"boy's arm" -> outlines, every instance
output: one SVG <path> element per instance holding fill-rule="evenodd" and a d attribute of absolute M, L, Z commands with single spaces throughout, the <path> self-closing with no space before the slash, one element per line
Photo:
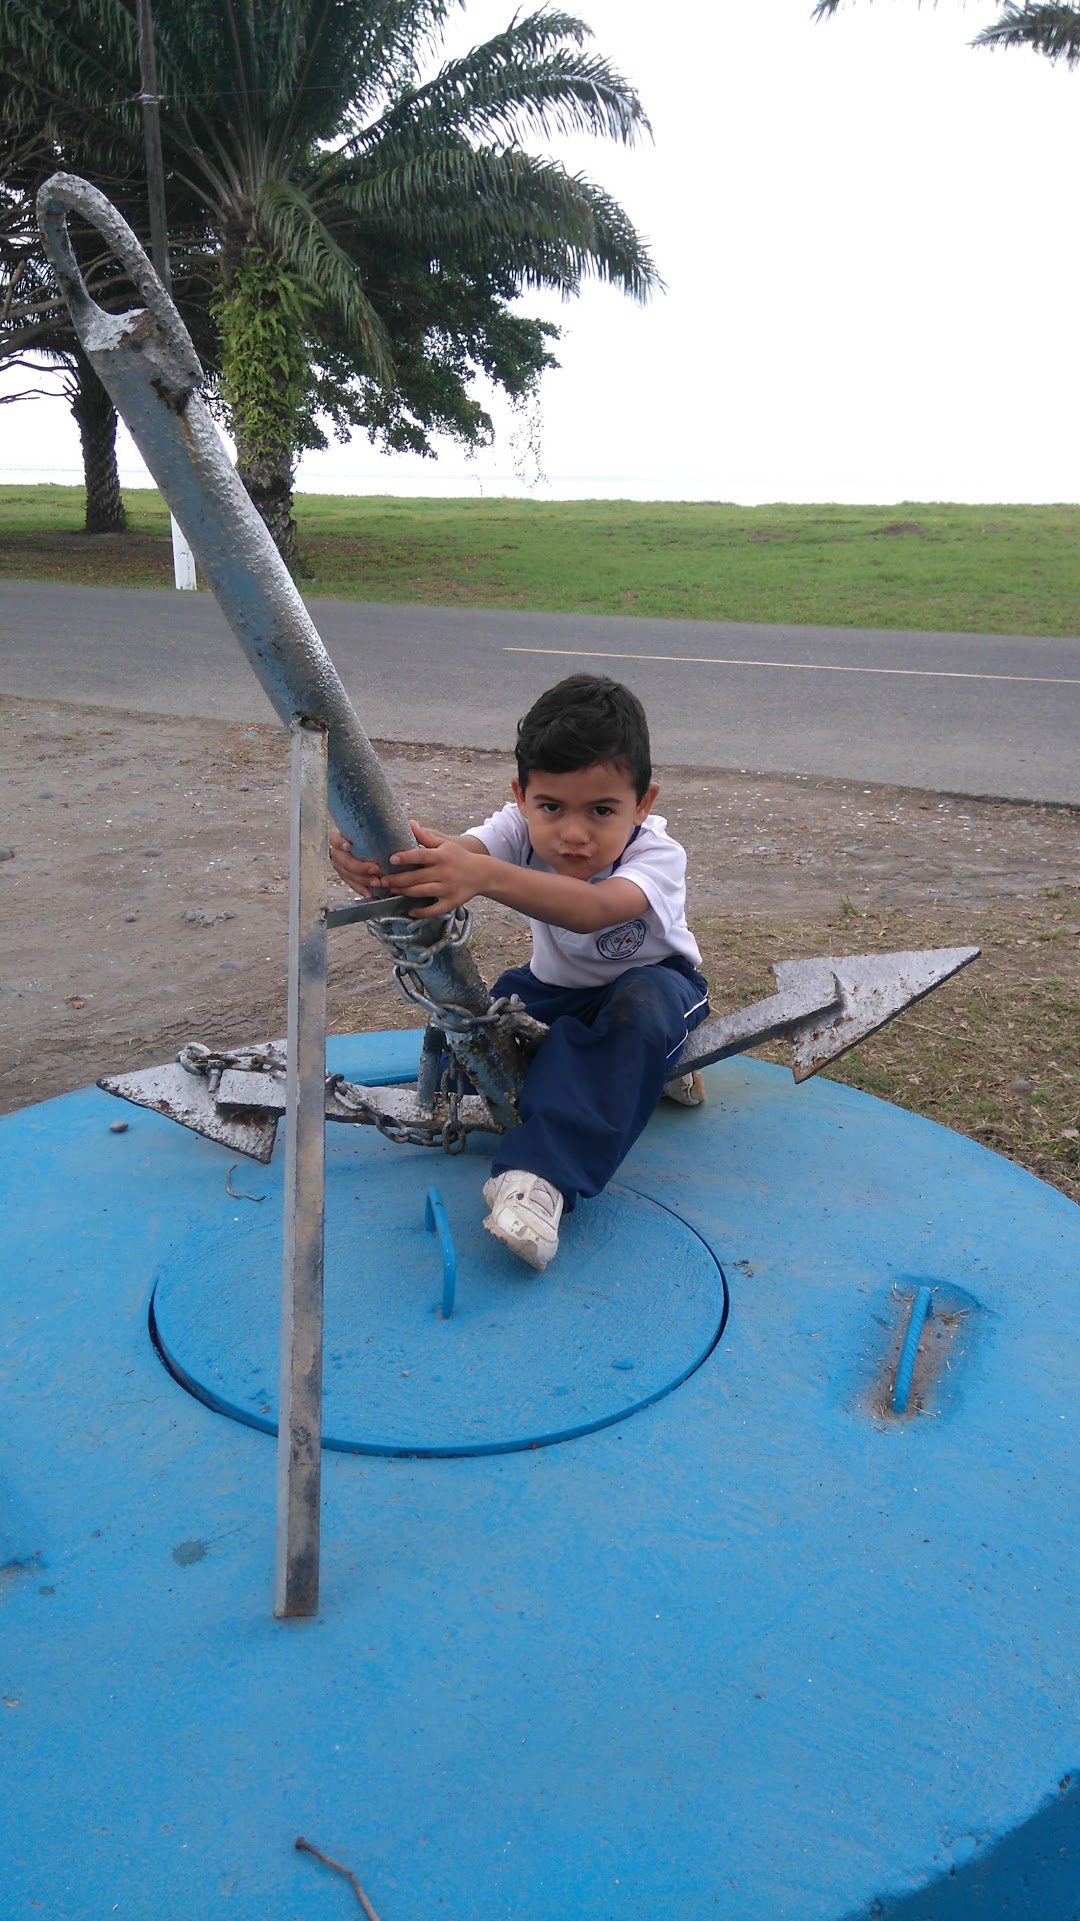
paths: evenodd
<path fill-rule="evenodd" d="M 568 876 L 540 873 L 493 857 L 475 836 L 445 837 L 410 821 L 420 846 L 390 857 L 390 872 L 381 877 L 381 883 L 403 894 L 435 896 L 433 905 L 412 911 L 416 918 L 434 918 L 480 895 L 512 908 L 532 918 L 579 933 L 595 932 L 645 913 L 649 905 L 646 895 L 634 882 L 616 877 L 594 883 Z"/>

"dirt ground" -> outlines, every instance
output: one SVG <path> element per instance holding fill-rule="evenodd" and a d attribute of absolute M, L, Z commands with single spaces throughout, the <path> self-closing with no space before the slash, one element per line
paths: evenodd
<path fill-rule="evenodd" d="M 282 1033 L 285 1001 L 288 744 L 284 731 L 0 697 L 0 988 L 4 1009 L 0 1047 L 0 1111 L 61 1093 L 106 1073 L 163 1062 L 190 1038 L 225 1046 Z M 1080 1194 L 1077 1117 L 1080 1100 L 1080 817 L 1066 810 L 989 803 L 828 781 L 663 768 L 658 809 L 689 851 L 690 917 L 702 940 L 716 1011 L 771 989 L 766 960 L 804 953 L 979 942 L 986 957 L 924 1005 L 937 1010 L 929 1027 L 914 1012 L 888 1031 L 903 1056 L 874 1056 L 875 1039 L 850 1058 L 861 1070 L 844 1074 L 980 1135 Z M 379 743 L 386 768 L 414 815 L 447 831 L 462 831 L 508 798 L 509 756 Z M 414 1024 L 389 983 L 380 949 L 362 926 L 330 936 L 331 1025 L 350 1028 Z M 525 926 L 512 912 L 482 903 L 476 915 L 475 953 L 487 978 L 528 954 Z M 967 1025 L 972 1056 L 961 1102 L 934 1081 L 945 1041 L 962 1044 Z M 975 1041 L 975 1006 L 987 1012 L 984 1037 Z M 896 1059 L 880 1085 L 873 1062 Z M 985 1067 L 992 1036 L 998 1068 Z M 328 870 L 330 897 L 344 894 Z"/>

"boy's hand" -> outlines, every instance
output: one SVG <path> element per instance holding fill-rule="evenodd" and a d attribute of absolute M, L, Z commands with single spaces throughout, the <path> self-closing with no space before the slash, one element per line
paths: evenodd
<path fill-rule="evenodd" d="M 353 855 L 351 842 L 335 829 L 329 836 L 329 857 L 334 870 L 342 880 L 365 900 L 371 899 L 375 888 L 381 884 L 379 865 L 377 861 L 358 858 Z"/>
<path fill-rule="evenodd" d="M 390 872 L 379 877 L 379 884 L 403 895 L 428 897 L 430 904 L 411 910 L 411 918 L 433 918 L 447 914 L 474 897 L 481 889 L 488 856 L 462 845 L 460 840 L 438 833 L 410 819 L 409 823 L 419 846 L 390 856 Z"/>

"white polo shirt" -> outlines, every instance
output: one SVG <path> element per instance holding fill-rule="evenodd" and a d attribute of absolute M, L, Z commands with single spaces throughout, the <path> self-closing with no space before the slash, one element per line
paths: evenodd
<path fill-rule="evenodd" d="M 632 967 L 654 964 L 678 954 L 697 966 L 702 956 L 685 919 L 685 851 L 666 831 L 665 817 L 650 815 L 633 832 L 623 853 L 615 862 L 590 877 L 590 883 L 605 880 L 616 874 L 635 883 L 649 904 L 643 915 L 591 933 L 579 933 L 528 918 L 534 944 L 530 965 L 536 978 L 547 984 L 569 987 L 603 986 Z M 543 873 L 556 871 L 534 854 L 525 819 L 513 801 L 478 826 L 466 830 L 495 858 Z"/>

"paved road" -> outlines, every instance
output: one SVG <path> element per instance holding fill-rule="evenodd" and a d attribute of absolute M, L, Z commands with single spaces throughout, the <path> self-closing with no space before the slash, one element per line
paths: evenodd
<path fill-rule="evenodd" d="M 377 738 L 507 748 L 518 717 L 543 686 L 577 668 L 611 673 L 639 691 L 650 714 L 657 761 L 898 783 L 948 791 L 1080 804 L 1080 639 L 904 632 L 432 608 L 313 600 L 314 619 L 368 730 Z M 269 706 L 210 595 L 4 582 L 0 584 L 0 692 L 123 706 L 137 711 L 241 719 L 267 719 Z"/>

